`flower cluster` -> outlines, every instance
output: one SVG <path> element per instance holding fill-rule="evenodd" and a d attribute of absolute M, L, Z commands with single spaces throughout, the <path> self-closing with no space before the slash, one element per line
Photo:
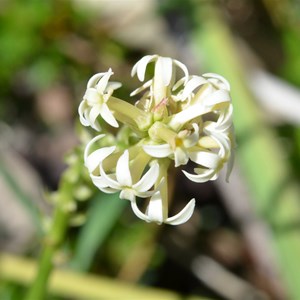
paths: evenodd
<path fill-rule="evenodd" d="M 209 73 L 200 76 L 190 75 L 185 65 L 174 59 L 152 55 L 147 55 L 137 62 L 132 69 L 132 76 L 136 76 L 142 82 L 142 86 L 133 91 L 130 96 L 138 97 L 138 101 L 134 105 L 113 96 L 114 91 L 120 87 L 121 83 L 108 81 L 113 74 L 111 68 L 107 72 L 95 74 L 88 82 L 87 89 L 79 108 L 80 121 L 85 126 L 90 126 L 100 133 L 91 140 L 86 147 L 84 157 L 86 167 L 95 186 L 105 193 L 113 193 L 120 192 L 120 198 L 129 200 L 133 211 L 139 218 L 149 222 L 164 223 L 176 225 L 186 222 L 192 215 L 195 205 L 195 199 L 190 200 L 181 212 L 172 217 L 168 217 L 168 170 L 171 163 L 176 167 L 186 166 L 189 161 L 195 163 L 194 173 L 181 170 L 189 180 L 199 183 L 216 179 L 220 170 L 227 164 L 227 177 L 232 169 L 233 157 L 234 137 L 232 121 L 232 107 L 229 83 L 220 75 Z M 137 203 L 137 198 L 144 198 L 149 199 L 145 213 L 140 209 Z M 145 80 L 149 63 L 154 65 L 153 75 L 149 79 Z M 107 125 L 117 128 L 117 134 L 103 133 Z M 95 149 L 98 142 L 102 143 L 102 147 Z M 178 72 L 182 75 L 182 79 L 177 79 Z M 119 129 L 119 123 L 124 124 Z"/>

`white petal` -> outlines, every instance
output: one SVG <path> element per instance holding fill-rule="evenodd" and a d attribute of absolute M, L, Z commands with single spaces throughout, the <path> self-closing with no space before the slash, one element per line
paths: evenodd
<path fill-rule="evenodd" d="M 156 191 L 152 196 L 149 202 L 148 208 L 147 209 L 147 213 L 149 221 L 151 221 L 155 222 L 159 224 L 163 223 L 163 207 L 161 195 L 160 191 Z"/>
<path fill-rule="evenodd" d="M 208 82 L 207 81 L 207 80 L 202 77 L 198 76 L 193 76 L 187 83 L 183 91 L 182 96 L 182 97 L 186 98 L 198 87 Z"/>
<path fill-rule="evenodd" d="M 142 198 L 147 198 L 151 197 L 154 193 L 155 192 L 154 190 L 150 191 L 141 192 L 141 191 L 136 190 L 134 191 L 136 196 Z"/>
<path fill-rule="evenodd" d="M 96 122 L 97 117 L 100 115 L 102 105 L 98 104 L 97 105 L 93 105 L 93 106 L 90 111 L 89 114 L 88 118 L 90 122 L 91 126 L 92 125 Z"/>
<path fill-rule="evenodd" d="M 176 167 L 180 166 L 181 165 L 186 165 L 188 162 L 189 158 L 187 154 L 182 148 L 178 147 L 175 150 L 174 154 L 175 166 Z"/>
<path fill-rule="evenodd" d="M 131 207 L 135 215 L 139 218 L 145 221 L 149 222 L 149 220 L 148 216 L 141 211 L 138 207 L 135 198 L 132 202 L 131 200 Z"/>
<path fill-rule="evenodd" d="M 187 172 L 183 170 L 182 171 L 187 178 L 192 181 L 197 183 L 201 183 L 206 182 L 210 180 L 214 180 L 215 178 L 214 179 L 215 174 L 215 170 L 211 169 L 201 169 L 202 171 L 202 173 L 196 174 L 192 174 Z M 200 168 L 198 168 L 197 169 L 200 173 Z"/>
<path fill-rule="evenodd" d="M 99 188 L 103 188 L 107 187 L 107 184 L 105 180 L 104 181 L 102 176 L 96 176 L 92 174 L 90 174 L 90 176 L 94 185 Z"/>
<path fill-rule="evenodd" d="M 105 193 L 110 194 L 114 193 L 119 192 L 119 189 L 115 189 L 110 187 L 98 187 L 101 191 Z"/>
<path fill-rule="evenodd" d="M 210 78 L 214 78 L 220 80 L 223 84 L 225 88 L 229 91 L 230 91 L 230 85 L 228 81 L 222 76 L 218 74 L 212 73 L 206 73 L 201 76 L 206 77 L 207 77 L 209 81 Z M 219 85 L 219 88 L 223 88 L 223 86 Z"/>
<path fill-rule="evenodd" d="M 107 186 L 117 190 L 120 190 L 122 188 L 118 182 L 113 179 L 108 175 L 107 175 L 103 169 L 102 164 L 100 164 L 100 175 L 104 178 L 102 179 L 106 182 Z"/>
<path fill-rule="evenodd" d="M 97 141 L 105 136 L 105 134 L 101 134 L 97 136 L 96 136 L 92 139 L 88 143 L 85 148 L 84 155 L 84 160 L 86 161 L 90 151 L 91 146 Z"/>
<path fill-rule="evenodd" d="M 187 67 L 182 63 L 181 62 L 177 60 L 173 60 L 174 64 L 175 64 L 184 72 L 185 82 L 186 83 L 188 79 L 189 76 Z"/>
<path fill-rule="evenodd" d="M 170 117 L 169 125 L 172 129 L 176 130 L 182 126 L 182 125 L 191 120 L 198 117 L 211 111 L 211 107 L 206 107 L 201 103 L 196 103 L 196 104 L 188 106 L 187 108 L 175 114 Z"/>
<path fill-rule="evenodd" d="M 115 90 L 121 87 L 123 85 L 119 82 L 111 81 L 113 82 L 108 82 L 107 86 L 107 90 L 111 89 L 114 90 Z"/>
<path fill-rule="evenodd" d="M 101 73 L 98 73 L 92 76 L 89 80 L 87 84 L 87 88 L 94 88 L 101 77 L 105 74 L 107 73 L 105 72 Z"/>
<path fill-rule="evenodd" d="M 172 151 L 169 145 L 170 144 L 163 144 L 159 145 L 143 145 L 143 150 L 149 155 L 153 157 L 161 158 L 169 156 L 171 153 L 172 155 Z"/>
<path fill-rule="evenodd" d="M 179 80 L 173 85 L 172 90 L 173 91 L 174 91 L 180 87 L 180 86 L 184 84 L 185 80 L 185 78 L 182 78 Z"/>
<path fill-rule="evenodd" d="M 84 99 L 80 104 L 78 108 L 79 118 L 80 116 L 80 121 L 83 126 L 90 126 L 90 121 L 89 123 L 87 119 L 86 118 L 86 110 L 87 112 L 86 102 Z"/>
<path fill-rule="evenodd" d="M 118 160 L 116 168 L 116 174 L 117 180 L 121 186 L 132 186 L 132 179 L 129 167 L 129 154 L 128 150 L 125 150 L 124 152 Z"/>
<path fill-rule="evenodd" d="M 164 223 L 172 225 L 179 225 L 184 223 L 189 220 L 192 215 L 194 211 L 195 205 L 195 199 L 193 199 L 189 201 L 189 202 L 179 213 L 172 217 L 167 218 Z"/>
<path fill-rule="evenodd" d="M 85 93 L 83 97 L 90 105 L 99 104 L 101 103 L 101 99 L 99 94 L 96 89 L 92 88 L 88 88 Z"/>
<path fill-rule="evenodd" d="M 111 75 L 113 75 L 112 69 L 110 68 L 99 81 L 97 84 L 97 90 L 100 94 L 104 94 L 105 91 L 107 87 L 109 79 L 110 79 Z"/>
<path fill-rule="evenodd" d="M 152 82 L 152 80 L 149 80 L 140 87 L 136 89 L 132 92 L 131 91 L 130 96 L 132 96 L 137 95 L 137 94 L 151 86 Z"/>
<path fill-rule="evenodd" d="M 151 166 L 151 167 L 136 184 L 133 185 L 133 188 L 139 192 L 144 192 L 149 190 L 155 183 L 158 177 L 159 173 L 159 164 L 157 163 Z"/>
<path fill-rule="evenodd" d="M 207 96 L 203 99 L 204 104 L 207 106 L 213 106 L 220 103 L 229 102 L 231 101 L 231 98 L 229 92 L 226 90 L 218 90 L 213 93 Z"/>
<path fill-rule="evenodd" d="M 198 164 L 208 168 L 216 169 L 219 165 L 221 159 L 220 158 L 217 154 L 209 152 L 200 151 L 197 151 L 193 152 L 189 152 L 188 154 L 191 160 L 197 163 Z"/>
<path fill-rule="evenodd" d="M 112 146 L 110 147 L 105 147 L 97 150 L 93 152 L 85 158 L 85 165 L 88 169 L 90 173 L 94 171 L 102 162 L 102 161 L 115 151 L 116 146 Z"/>
<path fill-rule="evenodd" d="M 165 86 L 168 86 L 170 83 L 172 78 L 173 72 L 173 62 L 171 58 L 165 57 L 159 57 L 156 63 L 157 64 L 159 64 L 162 72 L 163 82 Z"/>
<path fill-rule="evenodd" d="M 149 62 L 150 63 L 155 57 L 156 59 L 157 55 L 148 55 L 146 56 L 145 56 L 134 65 L 132 69 L 131 76 L 134 76 L 136 72 L 137 74 L 137 76 L 140 81 L 144 81 L 145 76 L 146 68 Z"/>
<path fill-rule="evenodd" d="M 103 119 L 109 124 L 114 127 L 118 128 L 119 127 L 118 123 L 112 113 L 109 109 L 107 105 L 108 104 L 103 103 L 101 107 L 100 114 Z"/>
<path fill-rule="evenodd" d="M 120 199 L 124 199 L 132 201 L 134 201 L 135 197 L 134 191 L 130 189 L 123 189 L 122 191 L 121 189 L 120 196 L 119 194 Z"/>

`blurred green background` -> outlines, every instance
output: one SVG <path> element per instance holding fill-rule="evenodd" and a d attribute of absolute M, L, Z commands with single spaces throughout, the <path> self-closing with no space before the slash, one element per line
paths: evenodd
<path fill-rule="evenodd" d="M 176 227 L 148 224 L 136 219 L 125 201 L 119 200 L 117 195 L 104 195 L 93 188 L 82 170 L 82 160 L 75 162 L 68 158 L 78 180 L 85 182 L 73 193 L 78 207 L 73 223 L 78 226 L 70 227 L 64 245 L 55 258 L 55 263 L 61 272 L 72 272 L 59 274 L 61 285 L 56 282 L 49 289 L 49 299 L 190 299 L 300 299 L 300 212 L 299 208 L 300 150 L 300 5 L 297 0 L 260 0 L 256 1 L 234 0 L 213 1 L 203 0 L 102 0 L 74 1 L 0 0 L 0 276 L 0 299 L 21 300 L 32 278 L 31 268 L 37 264 L 42 229 L 49 225 L 53 204 L 49 203 L 49 194 L 57 189 L 62 172 L 66 168 L 64 156 L 76 146 L 80 155 L 77 110 L 88 80 L 94 73 L 106 71 L 111 66 L 115 75 L 112 79 L 124 83 L 119 95 L 130 101 L 128 94 L 137 86 L 137 80 L 130 77 L 130 71 L 134 63 L 144 55 L 155 53 L 176 58 L 186 64 L 192 73 L 216 72 L 226 77 L 232 86 L 237 146 L 235 167 L 229 183 L 225 182 L 223 174 L 216 182 L 198 184 L 190 183 L 178 171 L 172 190 L 172 211 L 176 212 L 190 199 L 195 197 L 197 201 L 196 211 L 189 223 Z M 93 274 L 93 280 L 107 280 L 93 286 L 87 274 Z M 88 291 L 76 291 L 79 285 L 86 285 Z M 73 279 L 72 273 L 79 272 L 83 277 Z"/>

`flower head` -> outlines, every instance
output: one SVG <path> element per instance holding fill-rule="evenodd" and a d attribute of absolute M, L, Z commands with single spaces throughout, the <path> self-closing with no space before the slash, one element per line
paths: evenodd
<path fill-rule="evenodd" d="M 195 207 L 195 199 L 190 200 L 186 206 L 179 213 L 172 217 L 168 217 L 168 170 L 171 163 L 177 168 L 181 168 L 185 176 L 193 182 L 200 183 L 216 179 L 223 166 L 227 164 L 227 177 L 229 177 L 233 163 L 234 133 L 232 121 L 233 106 L 231 102 L 229 82 L 221 76 L 213 73 L 206 73 L 201 76 L 189 75 L 187 67 L 177 60 L 156 55 L 146 55 L 134 65 L 131 75 L 137 75 L 138 79 L 143 82 L 142 86 L 132 92 L 131 96 L 140 96 L 134 105 L 112 96 L 113 91 L 121 84 L 109 81 L 112 71 L 96 74 L 89 80 L 83 100 L 79 107 L 79 112 L 81 123 L 100 131 L 99 118 L 114 127 L 118 127 L 120 122 L 124 124 L 115 135 L 114 144 L 105 144 L 104 133 L 97 136 L 86 146 L 85 156 L 85 164 L 88 170 L 92 181 L 103 193 L 120 193 L 120 198 L 129 200 L 133 211 L 139 218 L 149 222 L 164 223 L 172 225 L 178 225 L 187 221 L 191 216 Z M 137 203 L 137 198 L 149 199 L 146 211 L 142 212 Z M 154 75 L 144 82 L 149 63 L 154 63 Z M 194 173 L 187 172 L 184 168 L 189 163 L 195 164 Z M 98 150 L 91 151 L 99 139 L 102 145 Z M 177 69 L 184 76 L 178 79 Z"/>

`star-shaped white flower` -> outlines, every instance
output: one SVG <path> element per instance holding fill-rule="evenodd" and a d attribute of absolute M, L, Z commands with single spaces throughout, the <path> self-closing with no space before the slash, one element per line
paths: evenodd
<path fill-rule="evenodd" d="M 116 167 L 116 173 L 109 175 L 104 171 L 102 164 L 100 164 L 100 174 L 102 179 L 102 183 L 107 186 L 104 186 L 100 189 L 105 192 L 112 193 L 120 191 L 120 199 L 127 199 L 133 201 L 136 196 L 144 198 L 150 197 L 154 191 L 149 190 L 154 186 L 158 178 L 159 172 L 159 165 L 155 162 L 149 169 L 141 178 L 138 182 L 134 183 L 132 181 L 132 177 L 129 165 L 129 154 L 128 150 L 125 150 L 118 160 Z"/>
<path fill-rule="evenodd" d="M 80 118 L 81 123 L 85 126 L 90 126 L 99 132 L 101 129 L 100 125 L 97 119 L 99 115 L 109 124 L 114 127 L 118 127 L 119 126 L 115 118 L 109 108 L 107 104 L 114 90 L 120 87 L 122 85 L 117 82 L 109 82 L 110 77 L 113 73 L 111 69 L 109 69 L 108 72 L 100 73 L 94 75 L 88 82 L 86 91 L 82 101 L 79 106 L 78 110 Z"/>

